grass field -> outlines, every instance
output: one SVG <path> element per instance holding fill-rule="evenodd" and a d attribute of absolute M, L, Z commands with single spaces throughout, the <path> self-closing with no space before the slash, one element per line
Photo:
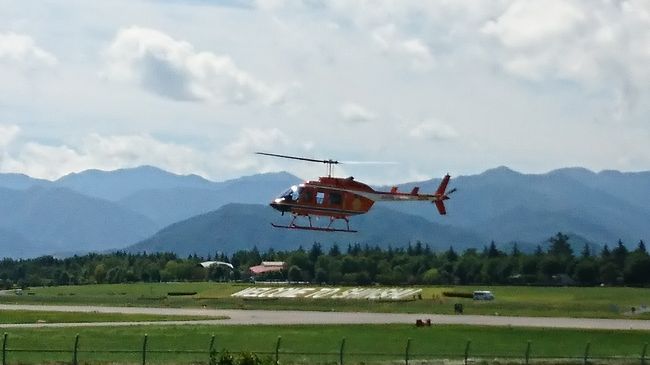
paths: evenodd
<path fill-rule="evenodd" d="M 44 312 L 16 310 L 7 310 L 5 311 L 0 311 L 0 324 L 35 323 L 41 322 L 44 323 L 68 323 L 91 322 L 133 322 L 156 321 L 200 320 L 205 320 L 207 317 L 199 316 L 158 315 L 138 314 L 100 313 L 80 313 L 74 312 L 70 313 L 62 312 Z M 223 319 L 223 317 L 219 318 L 211 317 L 208 319 Z"/>
<path fill-rule="evenodd" d="M 644 343 L 650 341 L 650 333 L 639 331 L 623 331 L 571 330 L 458 326 L 438 326 L 419 328 L 407 325 L 338 325 L 334 326 L 201 326 L 102 328 L 12 329 L 7 336 L 8 363 L 33 363 L 71 360 L 75 335 L 79 334 L 79 362 L 110 361 L 124 363 L 141 363 L 144 334 L 147 333 L 147 363 L 186 363 L 207 362 L 211 336 L 215 335 L 215 349 L 227 348 L 232 353 L 251 351 L 274 357 L 278 336 L 282 336 L 279 354 L 281 363 L 333 363 L 338 361 L 341 342 L 345 337 L 344 359 L 346 363 L 404 360 L 407 340 L 411 338 L 410 359 L 442 358 L 447 359 L 459 359 L 463 357 L 467 341 L 471 339 L 469 357 L 487 359 L 503 358 L 524 359 L 527 341 L 531 341 L 531 358 L 572 358 L 582 360 L 586 345 L 590 343 L 590 358 L 628 357 L 638 363 Z M 45 352 L 28 352 L 37 348 Z"/>
<path fill-rule="evenodd" d="M 453 313 L 453 304 L 459 302 L 464 304 L 466 314 L 475 314 L 525 316 L 554 316 L 650 319 L 650 313 L 628 316 L 624 314 L 633 306 L 650 305 L 650 288 L 578 287 L 516 287 L 512 286 L 482 287 L 471 286 L 463 287 L 423 287 L 422 299 L 397 303 L 360 300 L 305 299 L 249 300 L 229 297 L 230 295 L 254 284 L 199 283 L 157 283 L 115 284 L 35 288 L 24 291 L 22 295 L 0 295 L 0 303 L 80 304 L 131 306 L 190 307 L 206 306 L 212 308 L 321 310 L 326 311 L 349 311 L 447 313 Z M 477 302 L 470 299 L 447 298 L 442 295 L 442 291 L 472 291 L 477 289 L 492 290 L 497 300 L 490 302 Z M 174 292 L 196 292 L 196 295 L 180 296 L 169 296 Z"/>

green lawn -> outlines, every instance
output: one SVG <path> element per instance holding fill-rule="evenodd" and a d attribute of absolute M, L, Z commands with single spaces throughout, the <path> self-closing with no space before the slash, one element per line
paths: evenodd
<path fill-rule="evenodd" d="M 224 319 L 224 317 L 184 316 L 164 315 L 134 314 L 104 313 L 90 313 L 76 312 L 72 313 L 62 312 L 49 312 L 14 310 L 8 310 L 4 311 L 0 311 L 0 324 L 35 323 L 41 322 L 50 323 L 68 323 L 91 322 L 128 322 L 161 321 L 194 320 L 217 319 Z"/>
<path fill-rule="evenodd" d="M 215 348 L 226 348 L 231 352 L 252 351 L 273 357 L 278 336 L 282 337 L 279 354 L 281 363 L 302 363 L 337 362 L 342 338 L 346 339 L 344 353 L 345 363 L 404 360 L 407 340 L 411 338 L 410 359 L 444 358 L 449 359 L 462 359 L 467 342 L 471 338 L 470 357 L 491 360 L 497 358 L 523 359 L 527 344 L 531 340 L 531 358 L 569 358 L 582 359 L 586 344 L 590 341 L 590 357 L 601 358 L 625 356 L 638 363 L 643 345 L 650 340 L 650 333 L 641 331 L 610 331 L 458 326 L 438 326 L 419 328 L 409 325 L 263 326 L 196 326 L 105 328 L 13 329 L 7 334 L 8 364 L 65 361 L 71 361 L 75 334 L 79 334 L 79 362 L 104 361 L 141 363 L 144 335 L 147 334 L 147 363 L 194 363 L 207 361 L 211 336 L 215 335 Z M 46 352 L 15 351 L 39 349 Z"/>
<path fill-rule="evenodd" d="M 76 304 L 116 305 L 121 306 L 198 307 L 205 305 L 211 308 L 278 309 L 341 311 L 453 313 L 453 304 L 459 302 L 464 304 L 466 314 L 474 314 L 526 316 L 555 316 L 650 319 L 650 312 L 630 317 L 623 314 L 633 306 L 650 305 L 650 288 L 576 287 L 519 287 L 509 286 L 423 287 L 422 299 L 404 302 L 379 302 L 360 300 L 304 299 L 250 300 L 229 297 L 229 295 L 254 284 L 225 284 L 200 282 L 202 283 L 174 283 L 94 285 L 35 288 L 27 290 L 21 295 L 0 295 L 0 302 L 9 303 Z M 478 289 L 492 290 L 497 299 L 491 302 L 476 302 L 470 299 L 447 298 L 442 295 L 442 291 L 472 291 Z M 196 292 L 196 295 L 182 296 L 168 296 L 174 292 Z"/>

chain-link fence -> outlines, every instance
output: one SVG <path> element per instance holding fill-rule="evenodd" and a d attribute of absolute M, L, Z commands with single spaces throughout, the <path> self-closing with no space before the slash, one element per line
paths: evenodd
<path fill-rule="evenodd" d="M 276 338 L 273 350 L 261 351 L 250 349 L 220 349 L 214 335 L 209 338 L 204 349 L 167 349 L 152 348 L 146 333 L 142 338 L 141 342 L 128 348 L 87 348 L 83 346 L 80 336 L 76 335 L 68 348 L 41 348 L 15 347 L 11 346 L 11 336 L 6 332 L 2 338 L 2 365 L 19 364 L 57 363 L 75 365 L 97 363 L 159 364 L 220 364 L 219 359 L 224 354 L 234 354 L 233 362 L 225 365 L 252 365 L 244 360 L 240 362 L 235 361 L 237 354 L 253 354 L 260 364 L 336 364 L 341 365 L 386 363 L 410 365 L 433 363 L 445 363 L 466 365 L 475 363 L 488 364 L 573 364 L 577 365 L 610 364 L 629 364 L 650 365 L 647 358 L 648 343 L 640 344 L 638 355 L 620 354 L 591 356 L 591 343 L 586 343 L 584 347 L 576 350 L 574 356 L 545 354 L 536 355 L 532 341 L 524 342 L 520 353 L 473 353 L 472 342 L 468 339 L 464 345 L 464 351 L 413 351 L 411 339 L 404 339 L 403 352 L 358 352 L 346 345 L 346 339 L 342 338 L 339 345 L 329 351 L 309 351 L 309 348 L 284 347 L 281 336 Z"/>

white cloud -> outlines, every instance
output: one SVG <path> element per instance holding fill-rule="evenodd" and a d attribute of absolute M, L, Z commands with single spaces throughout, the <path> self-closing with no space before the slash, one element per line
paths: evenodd
<path fill-rule="evenodd" d="M 239 68 L 229 56 L 196 51 L 190 43 L 177 40 L 157 30 L 133 26 L 119 32 L 106 53 L 108 60 L 107 76 L 112 79 L 135 82 L 145 89 L 168 98 L 178 100 L 195 100 L 242 104 L 257 102 L 267 105 L 282 102 L 283 93 L 280 89 L 271 87 Z"/>
<path fill-rule="evenodd" d="M 458 132 L 452 127 L 439 121 L 434 120 L 430 120 L 421 123 L 411 128 L 408 133 L 411 137 L 423 140 L 438 141 L 443 141 L 453 139 L 459 136 Z"/>
<path fill-rule="evenodd" d="M 434 63 L 434 58 L 429 47 L 419 37 L 406 37 L 398 33 L 397 26 L 393 23 L 376 28 L 372 33 L 373 39 L 380 47 L 384 51 L 406 57 L 410 62 L 411 66 L 416 69 L 429 69 Z"/>
<path fill-rule="evenodd" d="M 154 165 L 178 173 L 204 173 L 202 155 L 190 147 L 160 141 L 148 135 L 131 135 L 103 136 L 96 134 L 92 134 L 85 137 L 76 148 L 65 144 L 51 145 L 32 141 L 23 145 L 15 155 L 5 155 L 3 170 L 10 172 L 20 172 L 35 177 L 50 179 L 55 179 L 66 174 L 93 168 L 109 170 L 126 167 L 134 167 L 144 165 Z"/>
<path fill-rule="evenodd" d="M 13 142 L 20 131 L 20 127 L 16 125 L 6 125 L 0 124 L 0 151 L 7 147 Z"/>
<path fill-rule="evenodd" d="M 263 152 L 283 150 L 291 143 L 289 137 L 277 128 L 270 128 L 266 129 L 260 128 L 245 128 L 241 130 L 237 139 L 224 147 L 221 153 L 220 164 L 226 168 L 240 171 L 263 166 L 271 160 L 263 159 L 253 153 L 257 152 Z"/>
<path fill-rule="evenodd" d="M 16 138 L 20 131 L 19 127 L 15 125 L 6 125 L 0 124 L 0 171 L 2 171 L 5 159 L 8 154 L 8 148 Z"/>
<path fill-rule="evenodd" d="M 612 82 L 617 83 L 616 88 L 629 84 L 646 89 L 650 82 L 650 73 L 647 66 L 650 61 L 650 3 L 637 1 L 607 2 L 548 0 L 515 0 L 496 20 L 487 22 L 482 29 L 482 33 L 497 40 L 501 47 L 504 69 L 517 76 L 536 81 L 558 79 L 569 80 L 590 88 L 612 88 Z"/>
<path fill-rule="evenodd" d="M 52 66 L 57 64 L 57 58 L 52 54 L 37 46 L 34 41 L 30 36 L 18 34 L 11 32 L 6 33 L 0 33 L 0 61 L 10 61 L 22 65 L 27 65 L 32 66 L 41 65 Z"/>
<path fill-rule="evenodd" d="M 513 1 L 506 11 L 494 21 L 490 21 L 481 29 L 484 33 L 496 36 L 506 47 L 526 47 L 545 43 L 549 40 L 571 31 L 585 20 L 585 14 L 570 2 L 562 0 L 525 0 L 523 1 Z"/>
<path fill-rule="evenodd" d="M 58 162 L 63 172 L 87 168 L 112 168 L 122 164 L 150 163 L 181 171 L 204 172 L 218 179 L 272 169 L 322 173 L 321 167 L 255 157 L 249 153 L 259 149 L 282 153 L 356 159 L 409 161 L 412 171 L 434 174 L 442 167 L 426 158 L 433 148 L 444 148 L 455 170 L 471 173 L 502 164 L 530 171 L 572 165 L 600 168 L 647 169 L 648 151 L 641 149 L 620 149 L 620 146 L 642 145 L 650 136 L 650 66 L 650 2 L 646 0 L 498 0 L 494 1 L 452 0 L 267 1 L 235 7 L 209 2 L 118 0 L 109 3 L 80 1 L 41 5 L 17 0 L 10 0 L 0 13 L 0 25 L 31 37 L 21 52 L 3 50 L 0 66 L 0 120 L 17 124 L 23 129 L 6 150 L 9 156 L 30 171 L 55 176 Z M 137 146 L 122 149 L 119 153 L 107 147 L 100 152 L 85 145 L 95 131 L 101 140 L 117 149 L 117 138 L 166 136 L 156 142 L 185 158 L 183 163 L 144 154 Z M 367 180 L 403 180 L 404 168 L 367 170 Z M 361 140 L 355 132 L 362 125 L 343 122 L 345 115 L 359 121 L 375 117 Z M 16 64 L 30 63 L 49 72 L 16 72 Z M 51 63 L 32 47 L 61 58 L 55 69 L 41 66 Z M 455 122 L 449 127 L 428 123 L 427 115 Z M 556 154 L 546 152 L 550 140 L 567 147 Z M 357 102 L 362 109 L 343 111 L 344 102 Z M 50 153 L 60 158 L 44 163 L 35 157 Z M 337 133 L 331 133 L 332 114 L 339 120 Z M 109 78 L 123 83 L 97 79 L 97 69 Z M 284 101 L 282 107 L 264 108 L 258 106 Z M 613 146 L 600 152 L 592 150 L 592 145 Z M 301 86 L 292 92 L 287 88 L 292 82 Z M 411 121 L 406 126 L 395 126 L 395 121 Z M 176 103 L 169 100 L 192 100 L 197 102 Z M 39 141 L 27 147 L 23 140 Z M 136 23 L 147 27 L 124 28 Z M 54 7 L 61 16 L 50 16 Z M 451 139 L 448 143 L 425 142 Z"/>
<path fill-rule="evenodd" d="M 357 104 L 353 103 L 345 103 L 340 107 L 339 111 L 343 119 L 346 121 L 354 123 L 361 123 L 371 121 L 375 119 L 376 115 L 363 107 Z"/>

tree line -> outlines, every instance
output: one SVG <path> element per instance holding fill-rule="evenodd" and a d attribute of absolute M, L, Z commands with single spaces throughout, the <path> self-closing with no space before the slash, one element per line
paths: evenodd
<path fill-rule="evenodd" d="M 308 249 L 301 248 L 291 251 L 276 251 L 272 249 L 262 253 L 257 249 L 237 251 L 230 256 L 220 253 L 206 257 L 192 255 L 183 259 L 172 253 L 134 254 L 119 252 L 104 254 L 91 254 L 60 259 L 48 256 L 31 259 L 5 259 L 0 262 L 0 288 L 108 283 L 188 281 L 231 281 L 252 280 L 248 268 L 264 261 L 285 261 L 286 270 L 255 278 L 259 280 L 284 280 L 319 284 L 344 285 L 478 284 L 495 285 L 625 285 L 650 286 L 650 257 L 643 241 L 639 241 L 635 249 L 629 250 L 620 240 L 611 248 L 606 244 L 600 252 L 593 252 L 588 244 L 578 253 L 573 252 L 567 235 L 558 233 L 531 253 L 521 252 L 516 244 L 507 252 L 501 250 L 492 242 L 482 249 L 468 249 L 458 253 L 452 246 L 446 251 L 435 252 L 427 245 L 419 242 L 398 248 L 351 244 L 344 249 L 335 244 L 326 249 L 316 242 Z M 224 266 L 201 267 L 200 262 L 212 260 L 232 263 L 234 270 Z"/>

